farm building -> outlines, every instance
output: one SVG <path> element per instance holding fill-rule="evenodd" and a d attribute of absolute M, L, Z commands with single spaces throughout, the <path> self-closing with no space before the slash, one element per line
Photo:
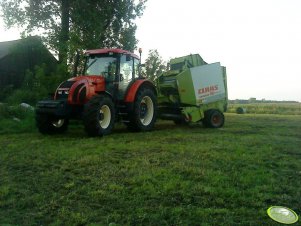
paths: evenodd
<path fill-rule="evenodd" d="M 22 84 L 27 70 L 33 70 L 36 65 L 46 64 L 46 68 L 47 72 L 51 72 L 55 70 L 58 62 L 56 59 L 43 44 L 40 38 L 36 36 L 32 36 L 34 37 L 30 37 L 18 40 L 4 42 L 0 42 L 0 89 L 3 89 L 4 87 L 11 86 L 14 88 L 19 88 Z"/>

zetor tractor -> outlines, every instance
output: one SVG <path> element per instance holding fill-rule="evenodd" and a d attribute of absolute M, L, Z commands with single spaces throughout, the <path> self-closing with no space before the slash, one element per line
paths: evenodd
<path fill-rule="evenodd" d="M 86 58 L 83 75 L 71 78 L 61 83 L 57 89 L 52 99 L 48 100 L 38 101 L 36 108 L 36 123 L 38 128 L 41 133 L 46 134 L 62 133 L 66 130 L 70 119 L 77 119 L 82 120 L 86 131 L 89 136 L 102 136 L 110 133 L 116 121 L 123 121 L 130 131 L 148 131 L 152 129 L 156 120 L 157 104 L 157 93 L 154 84 L 149 80 L 141 77 L 140 72 L 141 63 L 138 56 L 130 52 L 119 49 L 98 49 L 86 51 Z"/>

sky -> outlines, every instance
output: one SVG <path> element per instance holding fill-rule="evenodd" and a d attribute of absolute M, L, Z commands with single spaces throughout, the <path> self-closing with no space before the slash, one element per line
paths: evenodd
<path fill-rule="evenodd" d="M 197 53 L 201 55 L 204 60 L 209 63 L 219 62 L 227 68 L 229 99 L 247 99 L 252 98 L 271 100 L 290 100 L 301 101 L 301 12 L 301 0 L 184 0 L 148 0 L 143 16 L 137 20 L 137 31 L 136 36 L 139 41 L 138 47 L 144 49 L 142 58 L 146 58 L 149 49 L 156 49 L 166 62 L 171 58 Z M 19 39 L 19 35 L 17 29 L 5 30 L 0 18 L 0 41 Z"/>
<path fill-rule="evenodd" d="M 143 17 L 138 20 L 137 37 L 140 41 L 139 46 L 143 48 L 146 57 L 149 49 L 157 49 L 162 57 L 166 59 L 197 53 L 208 63 L 218 62 L 227 67 L 229 99 L 248 99 L 253 96 L 258 99 L 281 100 L 292 100 L 301 101 L 301 1 L 296 0 L 186 0 L 149 0 L 146 6 Z"/>

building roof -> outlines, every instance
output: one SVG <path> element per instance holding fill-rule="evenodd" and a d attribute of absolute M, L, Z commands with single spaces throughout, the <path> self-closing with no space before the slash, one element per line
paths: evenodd
<path fill-rule="evenodd" d="M 40 46 L 49 52 L 49 56 L 50 55 L 56 60 L 55 58 L 46 47 L 42 42 L 39 36 L 29 36 L 29 37 L 21 39 L 3 42 L 0 42 L 0 60 L 2 59 L 13 52 L 14 48 L 20 48 L 21 46 L 25 47 L 26 46 Z"/>
<path fill-rule="evenodd" d="M 5 56 L 9 55 L 10 51 L 11 53 L 11 48 L 21 41 L 23 40 L 14 40 L 12 41 L 0 42 L 0 59 L 4 58 Z"/>
<path fill-rule="evenodd" d="M 47 72 L 49 74 L 55 71 L 57 67 L 57 60 L 46 47 L 42 42 L 40 38 L 36 36 L 30 37 L 18 40 L 4 42 L 0 42 L 0 89 L 8 85 L 12 85 L 16 88 L 21 87 L 23 81 L 27 70 L 34 71 L 36 66 L 44 65 L 45 73 Z"/>

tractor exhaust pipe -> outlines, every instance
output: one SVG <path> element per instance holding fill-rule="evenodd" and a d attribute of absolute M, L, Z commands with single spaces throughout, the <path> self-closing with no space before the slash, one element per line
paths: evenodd
<path fill-rule="evenodd" d="M 139 78 L 143 78 L 142 77 L 141 69 L 143 65 L 142 64 L 141 57 L 142 59 L 142 48 L 139 48 L 138 52 L 139 51 L 140 62 L 139 63 Z"/>

